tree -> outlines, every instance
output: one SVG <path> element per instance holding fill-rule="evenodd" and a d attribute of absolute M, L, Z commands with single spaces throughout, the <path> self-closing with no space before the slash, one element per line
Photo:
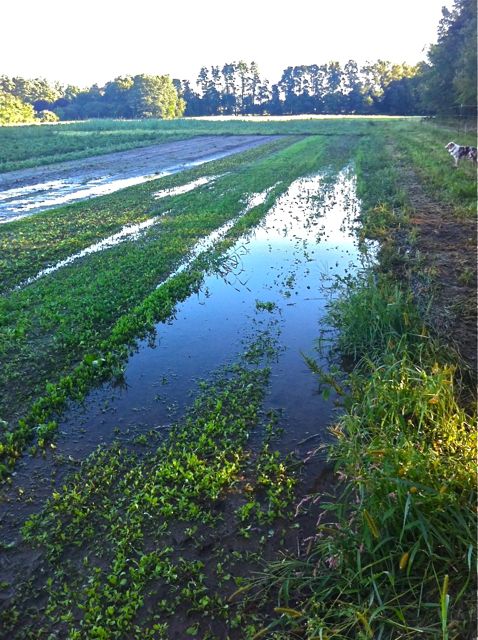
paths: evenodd
<path fill-rule="evenodd" d="M 50 104 L 61 97 L 62 93 L 62 87 L 57 83 L 51 86 L 47 80 L 41 78 L 27 79 L 20 77 L 14 77 L 10 78 L 6 76 L 0 76 L 0 90 L 15 96 L 24 102 L 34 105 L 38 101 L 46 104 Z"/>
<path fill-rule="evenodd" d="M 477 28 L 477 8 L 475 0 L 455 0 L 452 10 L 442 8 L 442 18 L 439 24 L 437 43 L 431 46 L 428 52 L 429 65 L 424 74 L 424 81 L 423 85 L 426 103 L 440 113 L 450 116 L 468 112 L 472 114 L 476 113 L 477 93 L 477 50 L 476 46 Z"/>
<path fill-rule="evenodd" d="M 169 76 L 153 76 L 143 74 L 134 76 L 132 86 L 127 92 L 127 98 L 128 104 L 132 111 L 133 117 L 138 118 L 156 118 L 169 119 L 181 116 L 184 112 L 185 106 L 184 101 L 179 97 L 175 87 Z"/>
<path fill-rule="evenodd" d="M 50 123 L 59 121 L 59 116 L 55 113 L 53 111 L 47 110 L 43 110 L 37 113 L 37 119 L 41 122 L 45 123 L 50 122 Z"/>
<path fill-rule="evenodd" d="M 359 69 L 357 64 L 354 60 L 350 60 L 345 64 L 343 77 L 344 87 L 344 91 L 347 101 L 347 113 L 362 113 L 364 107 L 363 92 L 363 86 L 361 81 Z"/>
<path fill-rule="evenodd" d="M 132 76 L 119 76 L 105 85 L 103 95 L 103 102 L 106 103 L 108 113 L 112 117 L 131 118 L 133 114 L 130 106 L 128 102 L 128 92 L 132 89 L 134 82 Z"/>
<path fill-rule="evenodd" d="M 236 81 L 236 63 L 227 63 L 222 67 L 222 72 L 225 84 L 224 91 L 222 98 L 222 105 L 224 113 L 229 114 L 237 114 L 237 95 L 238 93 Z"/>
<path fill-rule="evenodd" d="M 35 113 L 32 105 L 25 103 L 17 97 L 4 91 L 0 91 L 0 124 L 10 124 L 34 122 L 35 118 Z"/>

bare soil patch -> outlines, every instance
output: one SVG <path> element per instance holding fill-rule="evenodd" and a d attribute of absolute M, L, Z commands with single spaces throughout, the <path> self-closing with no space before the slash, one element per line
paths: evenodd
<path fill-rule="evenodd" d="M 429 318 L 435 331 L 456 349 L 471 370 L 475 379 L 477 374 L 477 266 L 476 262 L 477 232 L 475 221 L 457 217 L 452 208 L 435 201 L 425 192 L 416 175 L 410 168 L 403 172 L 403 186 L 406 190 L 412 207 L 410 222 L 417 235 L 413 247 L 419 268 L 412 278 L 413 288 L 421 305 L 427 305 L 431 295 L 432 301 L 429 311 Z"/>
<path fill-rule="evenodd" d="M 29 184 L 34 184 L 67 178 L 79 178 L 83 180 L 99 178 L 107 174 L 116 174 L 121 173 L 121 177 L 132 177 L 162 171 L 169 167 L 198 160 L 209 155 L 228 151 L 235 152 L 265 143 L 278 137 L 261 135 L 241 136 L 212 136 L 200 136 L 185 140 L 171 142 L 81 159 L 4 173 L 0 175 L 0 190 L 20 187 Z"/>

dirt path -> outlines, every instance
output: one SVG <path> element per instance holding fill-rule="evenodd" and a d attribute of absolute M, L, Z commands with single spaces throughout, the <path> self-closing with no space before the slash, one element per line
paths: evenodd
<path fill-rule="evenodd" d="M 100 195 L 143 182 L 162 174 L 174 173 L 205 162 L 243 151 L 267 143 L 278 136 L 230 136 L 201 136 L 190 139 L 161 144 L 77 160 L 0 174 L 0 222 L 4 222 L 60 205 Z"/>
<path fill-rule="evenodd" d="M 470 367 L 475 378 L 477 374 L 477 302 L 476 281 L 477 277 L 476 254 L 476 223 L 472 220 L 458 218 L 451 209 L 442 203 L 435 202 L 424 190 L 416 174 L 408 168 L 403 174 L 403 186 L 406 190 L 413 209 L 410 221 L 417 234 L 413 249 L 419 265 L 419 272 L 412 278 L 414 291 L 421 303 L 428 304 L 429 297 L 432 296 L 432 303 L 429 314 L 433 327 L 439 335 L 455 348 Z"/>

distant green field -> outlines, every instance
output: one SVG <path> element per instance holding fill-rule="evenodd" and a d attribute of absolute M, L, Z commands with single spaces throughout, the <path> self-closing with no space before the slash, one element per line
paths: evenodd
<path fill-rule="evenodd" d="M 141 120 L 130 121 L 112 120 L 92 120 L 74 123 L 52 125 L 6 126 L 0 127 L 0 172 L 4 172 L 98 155 L 202 135 L 262 135 L 280 134 L 305 135 L 366 134 L 370 127 L 381 121 L 392 122 L 404 119 L 349 117 L 332 117 L 325 118 L 305 118 L 301 117 L 269 121 L 260 118 L 238 119 L 217 119 Z"/>

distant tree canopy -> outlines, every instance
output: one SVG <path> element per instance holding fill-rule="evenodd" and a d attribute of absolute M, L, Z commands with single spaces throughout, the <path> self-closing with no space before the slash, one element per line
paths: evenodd
<path fill-rule="evenodd" d="M 49 85 L 45 79 L 26 80 L 18 77 L 10 78 L 6 76 L 0 76 L 0 91 L 12 99 L 9 103 L 17 105 L 16 112 L 9 105 L 8 112 L 3 115 L 6 105 L 0 109 L 0 122 L 16 122 L 33 121 L 36 113 L 40 121 L 53 121 L 58 117 L 63 120 L 70 120 L 93 118 L 174 118 L 183 115 L 185 108 L 184 100 L 180 98 L 175 86 L 169 76 L 137 75 L 116 78 L 102 87 L 94 85 L 85 91 L 70 85 L 63 87 L 59 84 Z M 18 102 L 27 108 L 20 111 Z M 17 113 L 19 119 L 13 119 L 13 113 Z"/>
<path fill-rule="evenodd" d="M 243 61 L 228 63 L 221 67 L 201 68 L 194 89 L 189 81 L 174 80 L 180 94 L 187 104 L 185 115 L 239 114 L 275 114 L 328 113 L 334 114 L 349 113 L 369 114 L 374 113 L 407 114 L 420 113 L 422 109 L 419 98 L 417 75 L 420 67 L 381 61 L 359 68 L 355 61 L 351 60 L 342 67 L 338 62 L 332 61 L 327 64 L 289 67 L 284 70 L 278 83 L 270 86 L 267 80 L 261 79 L 256 62 L 247 63 Z"/>
<path fill-rule="evenodd" d="M 27 80 L 17 77 L 0 76 L 0 123 L 27 122 L 37 117 L 40 121 L 69 120 L 96 118 L 173 118 L 183 116 L 246 114 L 386 114 L 390 115 L 439 114 L 452 116 L 475 115 L 477 99 L 477 11 L 476 0 L 455 0 L 452 10 L 443 8 L 436 43 L 430 47 L 427 61 L 413 66 L 380 60 L 360 66 L 353 59 L 342 65 L 334 60 L 325 64 L 287 67 L 278 82 L 272 85 L 260 76 L 257 62 L 229 62 L 222 66 L 202 67 L 195 82 L 154 75 L 121 76 L 101 87 L 94 85 L 85 91 L 70 85 L 50 84 L 44 79 Z"/>
<path fill-rule="evenodd" d="M 169 76 L 158 76 L 141 74 L 134 76 L 123 76 L 109 82 L 102 88 L 94 84 L 90 89 L 80 92 L 59 104 L 49 106 L 63 119 L 108 118 L 158 118 L 169 119 L 182 116 L 185 109 L 184 99 L 180 98 L 175 86 Z"/>

